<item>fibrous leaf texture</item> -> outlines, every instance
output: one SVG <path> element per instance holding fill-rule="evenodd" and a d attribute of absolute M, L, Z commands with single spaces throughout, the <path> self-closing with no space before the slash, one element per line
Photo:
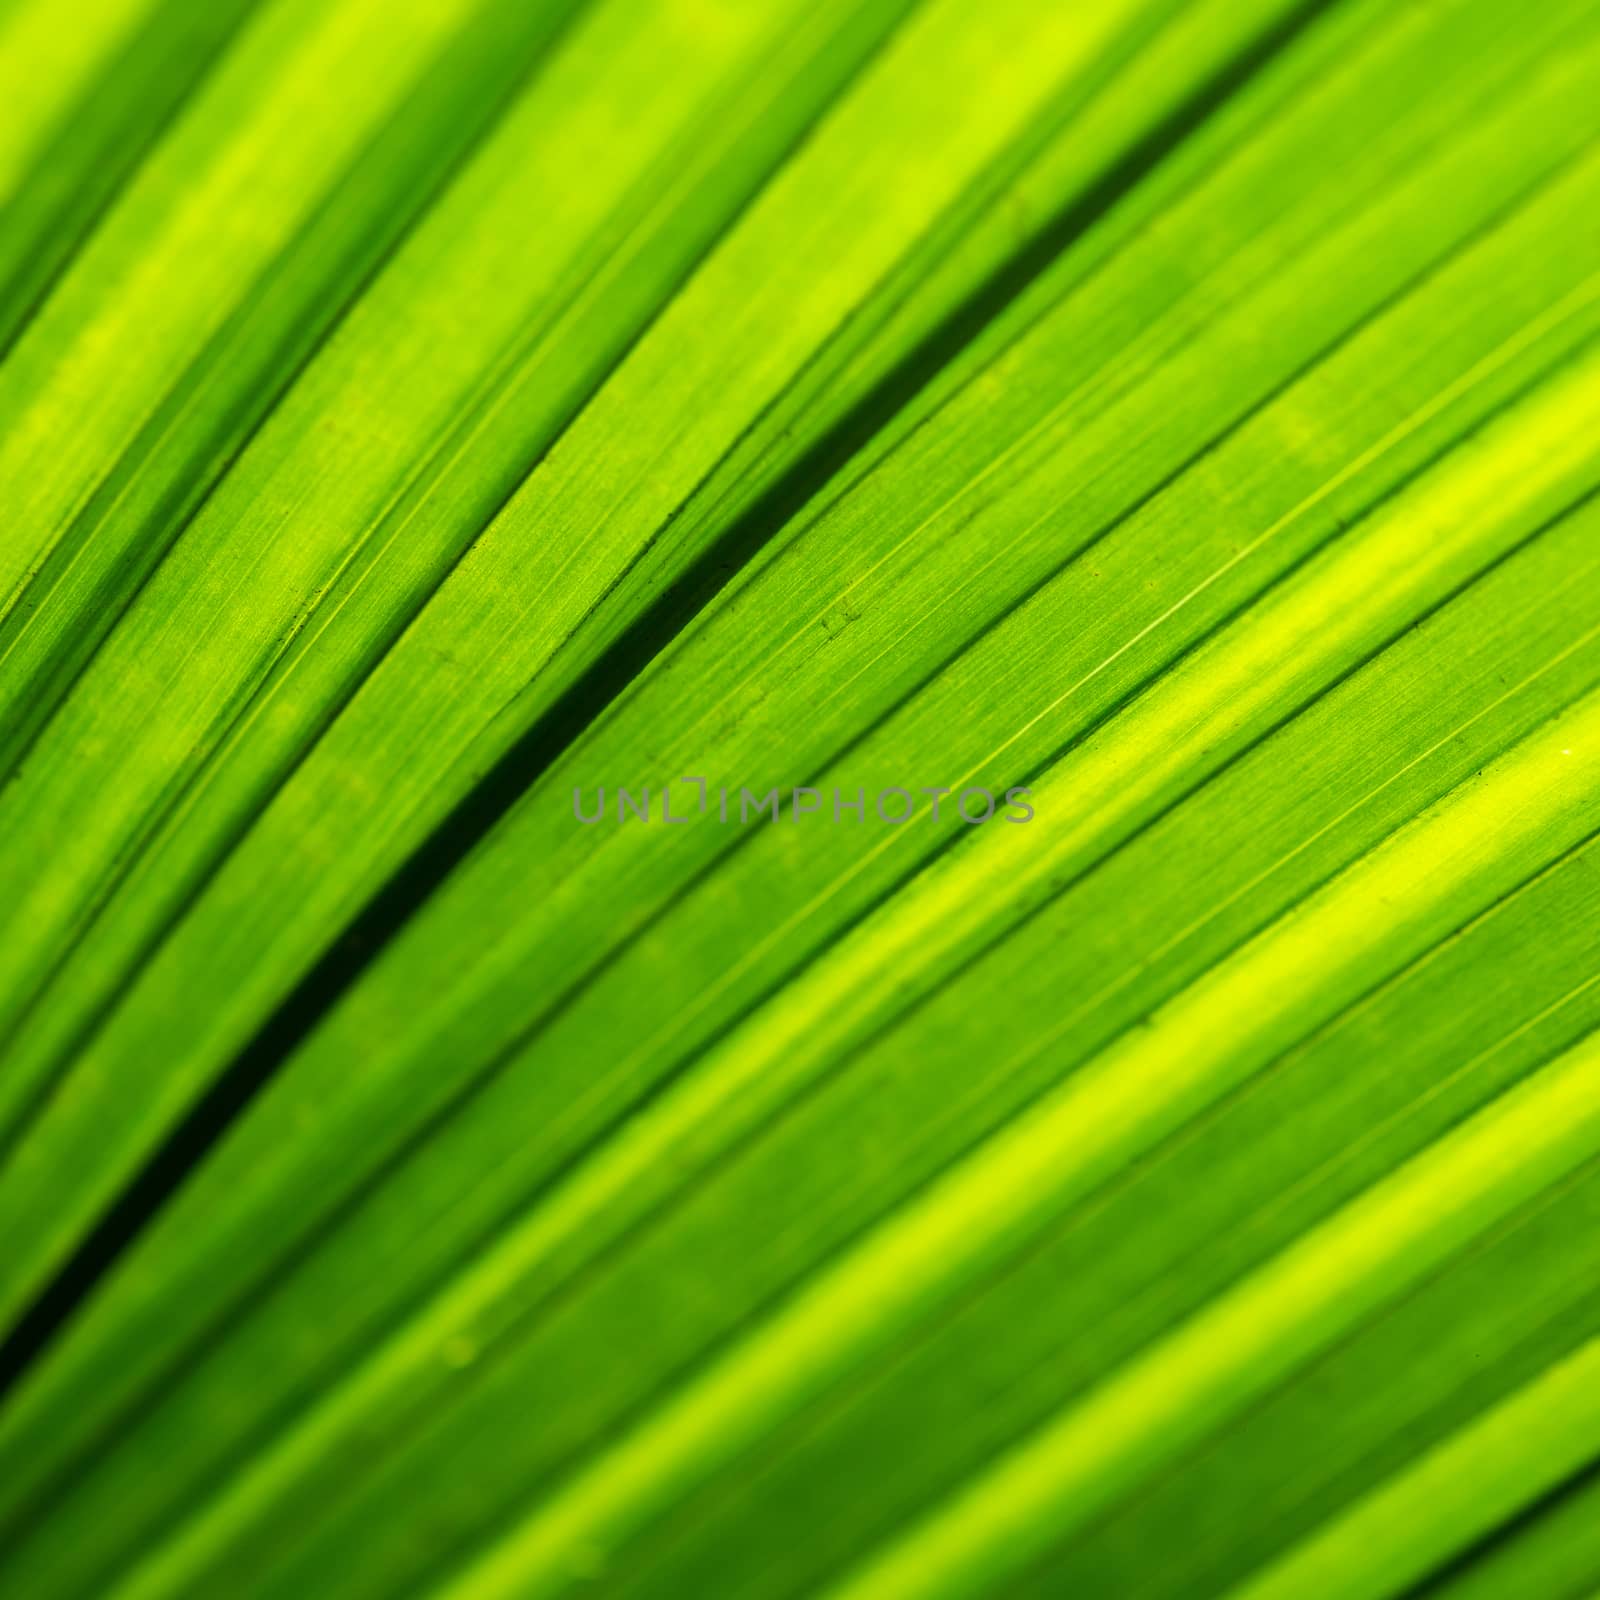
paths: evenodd
<path fill-rule="evenodd" d="M 1600 1591 L 1600 0 L 0 0 L 0 1593 L 26 1600 L 534 1599 L 1584 1600 Z"/>

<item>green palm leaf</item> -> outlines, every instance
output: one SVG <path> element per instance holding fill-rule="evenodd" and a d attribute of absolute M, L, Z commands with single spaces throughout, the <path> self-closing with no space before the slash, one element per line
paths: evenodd
<path fill-rule="evenodd" d="M 1600 10 L 1488 0 L 402 0 L 0 0 L 0 730 L 0 1588 L 35 1600 L 220 1596 L 711 1596 L 1566 1597 L 1600 1589 L 1600 886 Z"/>

